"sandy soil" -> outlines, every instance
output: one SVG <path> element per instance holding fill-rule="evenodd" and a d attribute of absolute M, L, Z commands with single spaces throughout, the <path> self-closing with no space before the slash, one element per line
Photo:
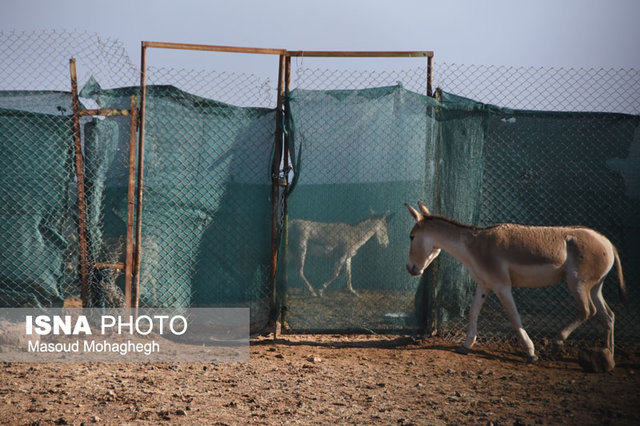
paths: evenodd
<path fill-rule="evenodd" d="M 467 356 L 454 353 L 455 344 L 438 338 L 414 341 L 411 337 L 370 336 L 297 335 L 284 337 L 276 342 L 269 338 L 254 339 L 251 343 L 251 360 L 247 363 L 163 363 L 159 364 L 5 363 L 0 365 L 0 421 L 11 424 L 167 423 L 176 424 L 449 424 L 640 424 L 640 346 L 626 347 L 616 351 L 617 367 L 608 374 L 584 373 L 569 350 L 555 360 L 541 352 L 541 360 L 535 365 L 525 364 L 519 352 L 508 345 L 483 345 Z"/>

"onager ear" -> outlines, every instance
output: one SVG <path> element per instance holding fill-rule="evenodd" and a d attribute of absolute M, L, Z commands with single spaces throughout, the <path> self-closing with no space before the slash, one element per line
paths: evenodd
<path fill-rule="evenodd" d="M 423 203 L 419 201 L 418 204 L 419 207 L 424 216 L 430 216 L 430 212 L 428 208 Z"/>
<path fill-rule="evenodd" d="M 405 203 L 405 206 L 408 210 L 415 220 L 416 222 L 420 222 L 423 218 L 423 216 L 414 208 L 407 203 Z"/>

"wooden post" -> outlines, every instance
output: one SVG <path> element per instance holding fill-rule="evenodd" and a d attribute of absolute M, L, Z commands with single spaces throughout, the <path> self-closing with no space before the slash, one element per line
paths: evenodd
<path fill-rule="evenodd" d="M 78 95 L 77 74 L 75 57 L 70 60 L 70 71 L 72 94 L 73 118 L 74 149 L 75 151 L 75 166 L 77 182 L 78 233 L 79 241 L 79 264 L 81 283 L 81 298 L 83 307 L 89 307 L 91 304 L 89 298 L 89 268 L 88 249 L 86 207 L 85 189 L 84 170 L 80 126 L 80 106 Z"/>
<path fill-rule="evenodd" d="M 133 265 L 134 255 L 133 251 L 134 245 L 133 236 L 134 232 L 135 185 L 136 181 L 135 170 L 136 148 L 137 112 L 137 98 L 134 94 L 131 98 L 130 125 L 129 154 L 128 175 L 127 220 L 126 240 L 125 263 L 125 307 L 129 309 L 132 305 L 132 287 Z"/>

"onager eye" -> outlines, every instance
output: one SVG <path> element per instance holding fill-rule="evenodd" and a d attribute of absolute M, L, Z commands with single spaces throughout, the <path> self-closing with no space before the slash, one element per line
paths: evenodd
<path fill-rule="evenodd" d="M 414 235 L 410 235 L 410 240 L 413 241 L 415 236 Z"/>

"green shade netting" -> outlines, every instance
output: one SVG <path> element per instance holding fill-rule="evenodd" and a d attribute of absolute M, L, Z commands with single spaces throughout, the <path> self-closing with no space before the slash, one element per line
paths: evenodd
<path fill-rule="evenodd" d="M 288 188 L 288 225 L 300 220 L 342 226 L 340 236 L 328 250 L 317 239 L 306 255 L 304 273 L 316 290 L 331 278 L 342 255 L 351 249 L 351 279 L 358 297 L 346 289 L 346 266 L 321 297 L 313 297 L 299 273 L 300 225 L 288 226 L 281 244 L 278 290 L 287 325 L 297 331 L 383 331 L 443 327 L 464 317 L 475 284 L 457 261 L 444 252 L 420 280 L 405 271 L 412 220 L 402 204 L 424 201 L 433 211 L 467 223 L 483 225 L 506 221 L 537 225 L 586 225 L 606 234 L 620 250 L 627 284 L 640 279 L 640 117 L 626 114 L 526 111 L 500 108 L 442 92 L 438 100 L 405 90 L 401 85 L 374 89 L 321 91 L 293 90 L 286 98 L 286 129 L 291 143 L 294 178 Z M 141 305 L 163 307 L 210 306 L 251 306 L 253 326 L 266 324 L 271 298 L 269 284 L 271 221 L 271 161 L 276 119 L 274 110 L 238 107 L 198 97 L 171 86 L 150 86 L 147 95 L 142 234 Z M 0 92 L 0 304 L 4 306 L 58 306 L 66 296 L 79 294 L 77 267 L 77 216 L 70 94 L 62 92 L 11 92 Z M 82 120 L 90 262 L 123 261 L 126 226 L 130 120 L 127 116 Z M 570 295 L 561 287 L 513 292 L 528 329 L 553 330 L 560 311 L 572 316 Z M 101 108 L 128 109 L 137 87 L 104 90 L 91 79 L 80 95 L 95 100 Z M 366 220 L 387 214 L 387 247 L 372 234 L 356 245 L 349 231 Z M 638 287 L 628 284 L 632 309 L 618 315 L 617 336 L 638 336 Z M 122 289 L 123 276 L 93 269 L 91 285 L 113 280 Z M 619 309 L 615 280 L 608 279 L 604 295 L 617 313 Z M 489 299 L 484 310 L 493 309 Z"/>
<path fill-rule="evenodd" d="M 64 295 L 64 284 L 68 282 L 74 268 L 66 263 L 71 255 L 73 226 L 69 222 L 69 211 L 71 190 L 73 183 L 73 154 L 72 117 L 60 114 L 70 107 L 70 94 L 57 92 L 0 92 L 0 113 L 0 306 L 9 307 L 32 306 L 61 306 Z"/>
<path fill-rule="evenodd" d="M 475 285 L 459 262 L 444 252 L 420 281 L 409 276 L 404 269 L 408 253 L 408 235 L 413 224 L 402 203 L 424 201 L 433 211 L 466 223 L 484 225 L 507 221 L 537 225 L 587 225 L 604 233 L 622 250 L 627 280 L 639 277 L 638 200 L 640 157 L 638 130 L 639 117 L 624 114 L 517 111 L 480 103 L 441 91 L 440 101 L 395 87 L 359 90 L 323 91 L 293 90 L 288 96 L 288 129 L 292 142 L 295 177 L 289 196 L 289 223 L 295 223 L 283 245 L 286 253 L 281 289 L 287 323 L 292 329 L 313 331 L 382 330 L 427 326 L 436 328 L 456 319 L 463 318 Z M 327 223 L 356 224 L 370 215 L 370 209 L 395 213 L 388 226 L 389 246 L 384 248 L 371 237 L 352 258 L 352 282 L 360 297 L 347 292 L 345 268 L 322 298 L 314 298 L 300 276 L 296 219 Z M 537 290 L 515 290 L 517 300 L 530 291 L 529 300 L 521 300 L 523 308 L 536 312 L 552 306 L 568 316 L 566 291 L 559 287 Z M 306 253 L 304 274 L 315 287 L 329 280 L 342 251 L 336 248 L 328 255 Z"/>
<path fill-rule="evenodd" d="M 294 90 L 289 95 L 289 131 L 292 137 L 295 174 L 294 185 L 289 197 L 289 222 L 300 219 L 316 222 L 355 224 L 371 216 L 371 209 L 381 214 L 389 210 L 388 230 L 389 244 L 387 248 L 370 238 L 352 259 L 352 282 L 360 297 L 345 291 L 346 274 L 344 269 L 322 298 L 313 298 L 299 275 L 299 237 L 294 226 L 286 244 L 287 255 L 285 301 L 287 325 L 298 330 L 384 330 L 421 327 L 425 311 L 420 280 L 410 276 L 405 269 L 408 253 L 409 232 L 413 221 L 403 204 L 423 201 L 435 211 L 442 212 L 448 208 L 462 220 L 473 221 L 477 210 L 482 169 L 484 134 L 486 115 L 476 102 L 459 100 L 456 108 L 440 105 L 433 99 L 396 86 L 352 91 L 314 91 Z M 347 235 L 329 256 L 314 256 L 310 250 L 305 259 L 304 274 L 314 286 L 325 282 L 331 275 L 340 256 L 354 241 Z M 440 264 L 439 275 L 455 285 L 460 282 L 461 270 L 454 262 Z"/>
<path fill-rule="evenodd" d="M 526 111 L 492 108 L 488 124 L 480 217 L 480 223 L 511 222 L 541 225 L 581 225 L 590 227 L 606 235 L 620 251 L 631 302 L 631 310 L 624 309 L 620 303 L 616 273 L 610 273 L 604 287 L 605 298 L 617 315 L 616 335 L 622 338 L 640 335 L 638 328 L 629 326 L 638 322 L 638 290 L 632 283 L 640 279 L 640 116 L 608 113 Z M 551 333 L 570 322 L 575 314 L 574 302 L 564 285 L 539 289 L 514 289 L 514 297 L 529 332 Z M 459 316 L 458 311 L 442 311 L 443 319 Z M 577 334 L 598 331 L 593 327 L 581 327 Z M 558 323 L 558 313 L 562 313 L 567 317 Z"/>
<path fill-rule="evenodd" d="M 192 95 L 170 86 L 149 86 L 147 92 L 142 237 L 141 304 L 155 307 L 229 305 L 256 303 L 252 314 L 266 315 L 269 290 L 270 239 L 271 235 L 270 168 L 275 128 L 275 112 L 269 109 L 237 107 Z M 105 182 L 94 186 L 94 190 L 104 192 L 105 224 L 123 230 L 126 219 L 126 170 L 129 134 L 128 123 L 123 119 L 104 120 L 117 125 L 118 130 L 105 123 L 94 127 L 102 146 L 92 151 L 112 166 L 105 166 L 103 161 L 96 161 L 91 173 Z M 94 98 L 102 108 L 129 108 L 131 95 L 139 93 L 137 87 L 108 90 L 102 90 L 93 80 L 82 90 L 82 96 Z M 119 234 L 113 228 L 100 231 L 109 238 Z M 110 144 L 118 150 L 106 148 Z"/>

